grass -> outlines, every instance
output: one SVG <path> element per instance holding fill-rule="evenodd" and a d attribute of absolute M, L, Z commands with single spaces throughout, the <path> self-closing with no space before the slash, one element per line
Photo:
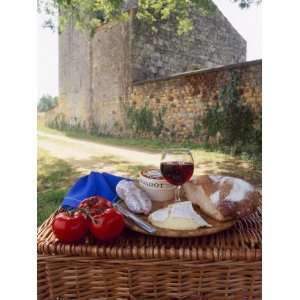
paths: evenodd
<path fill-rule="evenodd" d="M 162 150 L 170 148 L 188 148 L 195 151 L 192 152 L 202 152 L 211 153 L 213 157 L 215 154 L 233 157 L 246 161 L 253 166 L 256 170 L 261 170 L 261 157 L 254 158 L 244 153 L 240 155 L 235 155 L 232 153 L 232 149 L 221 147 L 214 146 L 203 143 L 204 144 L 195 143 L 187 141 L 179 143 L 164 141 L 155 138 L 151 139 L 135 138 L 121 138 L 102 136 L 87 133 L 81 130 L 58 130 L 50 128 L 45 126 L 43 118 L 39 118 L 38 123 L 38 130 L 43 132 L 57 135 L 61 135 L 81 140 L 89 141 L 106 145 L 110 145 L 144 151 L 152 153 L 160 153 Z"/>
<path fill-rule="evenodd" d="M 163 142 L 157 139 L 153 139 L 131 138 L 120 138 L 101 136 L 90 134 L 80 130 L 58 130 L 47 127 L 41 122 L 39 120 L 38 125 L 38 130 L 47 133 L 58 135 L 62 135 L 73 138 L 87 141 L 91 141 L 97 143 L 133 149 L 147 151 L 155 153 L 161 152 L 162 149 L 167 148 L 175 148 L 182 147 L 184 144 L 179 144 L 167 142 Z"/>
<path fill-rule="evenodd" d="M 46 151 L 39 149 L 38 154 L 38 169 L 37 222 L 39 225 L 52 213 L 58 208 L 61 203 L 63 198 L 68 190 L 80 175 L 89 173 L 96 166 L 100 161 L 102 165 L 101 170 L 106 172 L 115 173 L 121 176 L 133 178 L 137 178 L 139 173 L 145 166 L 127 161 L 111 155 L 105 156 L 93 157 L 87 161 L 79 161 L 75 162 L 71 160 L 67 161 L 53 157 Z M 241 177 L 256 185 L 259 189 L 261 185 L 261 172 L 250 166 L 245 161 L 235 159 L 229 155 L 225 155 L 208 152 L 193 151 L 195 163 L 195 175 L 204 174 L 216 174 Z"/>
<path fill-rule="evenodd" d="M 37 220 L 38 226 L 52 213 L 57 209 L 61 202 L 70 185 L 80 174 L 68 163 L 63 160 L 58 159 L 51 156 L 45 150 L 38 149 L 38 171 L 37 194 Z"/>
<path fill-rule="evenodd" d="M 38 225 L 40 225 L 51 213 L 57 209 L 67 191 L 77 178 L 83 174 L 87 174 L 91 170 L 99 170 L 114 173 L 126 177 L 137 178 L 139 171 L 146 166 L 127 161 L 118 157 L 111 155 L 100 156 L 77 160 L 73 159 L 64 160 L 53 157 L 46 151 L 39 149 L 38 154 L 38 197 L 37 201 L 38 207 Z M 185 144 L 166 143 L 158 140 L 134 139 L 105 137 L 101 137 L 87 134 L 79 131 L 60 131 L 46 127 L 40 119 L 38 125 L 38 129 L 43 132 L 62 136 L 66 136 L 81 140 L 91 141 L 95 143 L 111 145 L 119 147 L 135 149 L 153 153 L 159 153 L 166 148 L 187 146 L 192 149 L 195 165 L 195 175 L 202 174 L 216 174 L 240 177 L 256 185 L 258 188 L 261 187 L 261 168 L 245 157 L 239 157 L 217 151 L 211 151 L 199 145 L 193 144 L 189 145 Z M 59 141 L 61 144 L 65 141 Z"/>
<path fill-rule="evenodd" d="M 120 175 L 126 177 L 135 178 L 137 179 L 141 170 L 146 167 L 145 165 L 133 163 L 121 159 L 115 156 L 109 155 L 111 156 L 104 156 L 96 157 L 95 159 L 102 161 L 104 164 L 108 165 L 114 169 L 112 170 L 116 172 Z M 147 167 L 151 167 L 155 168 L 155 166 L 153 165 L 148 165 Z"/>
<path fill-rule="evenodd" d="M 47 151 L 38 148 L 38 168 L 37 197 L 37 222 L 38 226 L 58 208 L 67 192 L 77 178 L 83 175 L 71 162 L 56 158 L 50 155 Z M 95 158 L 95 161 L 100 161 L 111 167 L 111 171 L 116 171 L 120 175 L 126 177 L 137 178 L 140 170 L 144 167 L 143 165 L 133 164 L 113 156 L 103 156 Z"/>

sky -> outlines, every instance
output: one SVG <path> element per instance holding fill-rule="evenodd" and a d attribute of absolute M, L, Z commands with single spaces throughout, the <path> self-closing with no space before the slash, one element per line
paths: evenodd
<path fill-rule="evenodd" d="M 241 10 L 236 3 L 231 3 L 233 0 L 214 0 L 215 3 L 225 16 L 235 28 L 244 38 L 247 42 L 247 61 L 261 58 L 262 12 L 262 5 L 257 6 L 255 5 L 249 9 Z M 38 98 L 45 94 L 49 94 L 56 97 L 58 94 L 58 36 L 57 32 L 53 32 L 47 28 L 42 28 L 43 20 L 44 22 L 46 16 L 38 15 L 37 38 L 38 36 Z"/>

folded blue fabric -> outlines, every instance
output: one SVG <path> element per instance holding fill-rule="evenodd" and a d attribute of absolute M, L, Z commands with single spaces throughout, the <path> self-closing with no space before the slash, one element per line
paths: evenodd
<path fill-rule="evenodd" d="M 86 198 L 97 195 L 105 198 L 112 202 L 116 201 L 118 197 L 116 193 L 116 186 L 121 180 L 126 178 L 121 177 L 117 176 L 107 173 L 91 172 L 90 174 L 79 178 L 77 182 L 73 185 L 67 194 L 64 198 L 62 203 L 62 207 L 68 209 L 75 208 Z"/>

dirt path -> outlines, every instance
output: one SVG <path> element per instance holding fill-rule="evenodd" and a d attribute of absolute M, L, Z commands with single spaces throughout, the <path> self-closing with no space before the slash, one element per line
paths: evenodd
<path fill-rule="evenodd" d="M 89 160 L 95 157 L 110 156 L 114 156 L 132 163 L 136 163 L 144 165 L 158 165 L 160 160 L 161 154 L 152 154 L 141 151 L 139 151 L 101 144 L 75 139 L 64 136 L 55 135 L 38 131 L 38 135 L 39 139 L 38 146 L 47 151 L 54 156 L 63 159 L 85 160 Z"/>
<path fill-rule="evenodd" d="M 42 150 L 46 150 L 50 155 L 68 162 L 81 173 L 86 174 L 92 170 L 99 171 L 104 171 L 121 175 L 134 177 L 138 176 L 140 170 L 146 166 L 152 166 L 159 167 L 161 155 L 158 153 L 150 153 L 145 151 L 130 149 L 77 139 L 64 136 L 38 131 L 38 147 Z M 193 150 L 193 154 L 195 163 L 194 175 L 203 174 L 219 174 L 239 177 L 247 180 L 259 187 L 261 186 L 261 172 L 257 170 L 247 162 L 225 154 L 214 152 L 209 152 L 200 150 Z"/>

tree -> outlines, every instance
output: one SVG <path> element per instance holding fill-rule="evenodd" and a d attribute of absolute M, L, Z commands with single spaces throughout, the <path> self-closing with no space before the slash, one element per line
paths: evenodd
<path fill-rule="evenodd" d="M 57 106 L 58 101 L 58 97 L 53 97 L 50 95 L 43 95 L 40 99 L 38 105 L 37 110 L 38 108 L 38 112 L 46 112 L 52 109 Z"/>
<path fill-rule="evenodd" d="M 126 6 L 130 0 L 38 0 L 38 11 L 47 14 L 49 17 L 45 24 L 46 27 L 55 28 L 54 16 L 60 11 L 59 20 L 59 31 L 63 30 L 64 26 L 72 19 L 77 29 L 87 30 L 92 34 L 99 25 L 114 20 L 125 20 L 128 16 L 128 12 Z M 210 0 L 135 0 L 137 8 L 136 17 L 141 20 L 147 22 L 152 25 L 152 29 L 156 31 L 155 22 L 168 19 L 171 14 L 175 16 L 177 23 L 177 30 L 178 34 L 182 34 L 191 30 L 193 25 L 189 16 L 191 9 L 197 9 L 203 15 L 213 14 L 216 8 L 215 4 Z M 247 8 L 256 3 L 257 5 L 262 0 L 233 0 L 242 8 Z"/>
<path fill-rule="evenodd" d="M 261 0 L 234 0 L 234 2 L 237 2 L 239 6 L 243 9 L 245 8 L 249 8 L 251 5 L 256 4 L 258 5 L 259 4 L 263 1 Z"/>

